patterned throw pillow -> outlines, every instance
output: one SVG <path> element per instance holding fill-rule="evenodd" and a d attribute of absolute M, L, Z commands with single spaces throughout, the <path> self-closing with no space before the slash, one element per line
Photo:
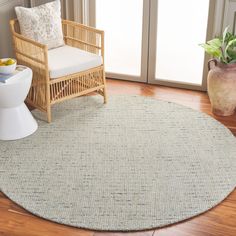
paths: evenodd
<path fill-rule="evenodd" d="M 48 47 L 48 49 L 55 48 L 64 45 L 63 35 L 61 21 L 61 5 L 60 0 L 57 0 L 37 7 L 29 8 L 19 7 L 15 7 L 16 14 L 20 25 L 21 34 L 26 37 L 43 44 L 46 44 Z"/>

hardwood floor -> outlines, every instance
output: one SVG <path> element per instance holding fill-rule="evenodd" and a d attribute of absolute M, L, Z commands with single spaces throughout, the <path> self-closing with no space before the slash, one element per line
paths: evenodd
<path fill-rule="evenodd" d="M 236 236 L 236 189 L 231 195 L 216 207 L 208 212 L 184 222 L 163 228 L 144 232 L 125 233 L 113 233 L 97 232 L 79 229 L 62 225 L 47 221 L 32 215 L 11 201 L 0 192 L 0 235 L 3 236 L 83 236 L 166 236 Z M 108 87 L 109 95 L 116 94 L 133 94 L 151 97 L 163 100 L 175 102 L 209 114 L 224 124 L 236 135 L 236 115 L 229 117 L 217 117 L 212 114 L 209 100 L 206 93 L 165 87 L 148 85 L 139 83 L 119 81 L 115 80 L 108 80 Z"/>

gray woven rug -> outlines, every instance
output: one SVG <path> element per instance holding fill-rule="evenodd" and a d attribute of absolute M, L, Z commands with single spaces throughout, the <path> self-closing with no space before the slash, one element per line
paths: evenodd
<path fill-rule="evenodd" d="M 79 98 L 54 106 L 53 113 L 53 122 L 49 124 L 39 120 L 39 130 L 33 135 L 22 140 L 10 142 L 0 142 L 0 189 L 15 202 L 36 215 L 56 222 L 88 229 L 123 231 L 149 229 L 175 223 L 202 213 L 221 202 L 236 187 L 236 140 L 228 129 L 207 115 L 179 105 L 138 96 L 117 96 L 111 97 L 107 105 L 103 104 L 100 96 Z M 35 116 L 39 117 L 40 112 L 34 112 Z"/>

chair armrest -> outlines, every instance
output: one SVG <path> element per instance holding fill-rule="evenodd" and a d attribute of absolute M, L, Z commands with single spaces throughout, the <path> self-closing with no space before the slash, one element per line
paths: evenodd
<path fill-rule="evenodd" d="M 21 64 L 30 67 L 33 71 L 33 83 L 45 83 L 48 79 L 49 81 L 48 60 L 48 51 L 47 46 L 25 37 L 20 34 L 17 33 L 12 31 L 13 41 L 16 57 L 18 64 Z"/>
<path fill-rule="evenodd" d="M 47 46 L 39 43 L 35 41 L 25 37 L 17 33 L 13 33 L 13 39 L 14 47 L 16 55 L 18 55 L 18 54 L 22 56 L 32 60 L 38 63 L 45 64 L 47 57 Z"/>
<path fill-rule="evenodd" d="M 8 23 L 10 23 L 10 27 L 12 35 L 14 48 L 15 52 L 18 62 L 24 64 L 24 62 L 28 64 L 32 64 L 33 66 L 39 64 L 43 65 L 47 67 L 48 69 L 47 52 L 47 46 L 28 38 L 20 34 L 20 30 L 19 23 L 17 19 L 13 19 Z"/>
<path fill-rule="evenodd" d="M 105 32 L 102 30 L 100 30 L 96 28 L 82 24 L 79 23 L 74 21 L 64 20 L 63 18 L 62 23 L 64 25 L 69 25 L 83 29 L 87 29 L 86 30 L 94 32 L 99 34 L 103 34 Z"/>
<path fill-rule="evenodd" d="M 104 31 L 91 27 L 75 22 L 67 20 L 62 20 L 63 31 L 65 43 L 70 46 L 76 47 L 89 52 L 93 53 L 98 54 L 104 57 Z"/>

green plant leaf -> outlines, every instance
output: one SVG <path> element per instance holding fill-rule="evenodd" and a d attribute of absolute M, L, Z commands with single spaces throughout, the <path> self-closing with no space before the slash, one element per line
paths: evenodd
<path fill-rule="evenodd" d="M 223 34 L 223 44 L 225 44 L 227 35 L 229 30 L 229 26 L 227 26 L 224 31 Z"/>
<path fill-rule="evenodd" d="M 228 32 L 225 40 L 225 45 L 228 45 L 229 42 L 235 39 L 236 39 L 236 36 L 235 36 L 232 34 Z"/>
<path fill-rule="evenodd" d="M 232 48 L 236 47 L 236 39 L 234 39 L 230 41 L 229 42 L 227 46 L 227 48 Z"/>
<path fill-rule="evenodd" d="M 207 42 L 207 44 L 214 48 L 219 49 L 220 48 L 222 44 L 222 40 L 218 38 L 214 38 L 216 39 L 213 39 Z"/>
<path fill-rule="evenodd" d="M 231 64 L 236 63 L 236 59 L 232 60 L 228 63 Z"/>
<path fill-rule="evenodd" d="M 227 56 L 231 58 L 236 59 L 236 50 L 234 49 L 228 49 L 227 54 Z"/>
<path fill-rule="evenodd" d="M 215 47 L 208 44 L 200 44 L 200 46 L 204 48 L 206 52 L 207 53 L 214 57 L 218 58 L 222 57 L 222 53 L 220 49 Z"/>
<path fill-rule="evenodd" d="M 232 61 L 230 60 L 235 59 L 236 53 L 236 49 L 235 51 L 236 47 L 236 39 L 234 39 L 230 41 L 229 42 L 225 50 L 225 55 L 228 59 L 228 61 Z"/>
<path fill-rule="evenodd" d="M 204 44 L 200 44 L 200 46 L 204 48 L 207 54 L 208 54 L 226 64 L 236 60 L 236 35 L 235 35 L 230 32 L 229 31 L 229 27 L 230 26 L 226 27 L 223 33 L 222 37 L 217 37 L 211 40 Z"/>

